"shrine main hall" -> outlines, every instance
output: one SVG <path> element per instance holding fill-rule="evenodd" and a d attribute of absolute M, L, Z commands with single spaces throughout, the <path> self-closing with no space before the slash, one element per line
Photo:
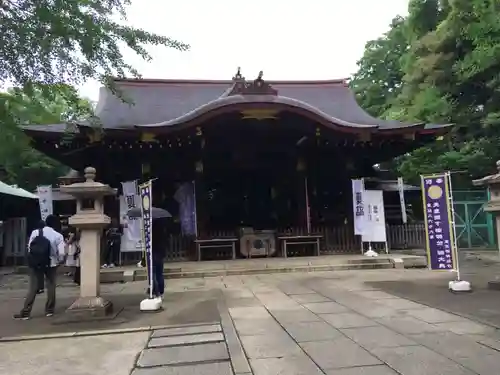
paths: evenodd
<path fill-rule="evenodd" d="M 343 237 L 329 240 L 334 248 L 350 247 L 359 252 L 359 245 L 354 242 L 351 179 L 363 178 L 373 182 L 373 188 L 379 188 L 375 164 L 390 160 L 431 142 L 449 131 L 449 125 L 418 123 L 405 123 L 374 118 L 361 108 L 345 80 L 303 81 L 266 81 L 261 72 L 255 79 L 247 80 L 239 70 L 231 80 L 190 80 L 114 79 L 121 98 L 114 95 L 106 88 L 101 88 L 95 112 L 96 120 L 68 124 L 30 125 L 22 127 L 34 148 L 77 171 L 89 166 L 96 168 L 98 180 L 119 189 L 122 181 L 155 179 L 153 184 L 153 205 L 170 211 L 175 219 L 179 214 L 178 202 L 174 198 L 175 192 L 182 183 L 192 182 L 195 190 L 197 232 L 193 239 L 231 237 L 239 238 L 248 233 L 269 239 L 285 234 L 311 234 L 327 230 L 341 232 Z M 239 248 L 239 252 L 245 256 L 252 250 Z"/>

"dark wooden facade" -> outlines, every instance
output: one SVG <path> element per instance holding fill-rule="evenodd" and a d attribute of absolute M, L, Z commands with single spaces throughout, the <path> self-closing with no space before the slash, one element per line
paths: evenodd
<path fill-rule="evenodd" d="M 45 126 L 26 126 L 25 130 L 35 148 L 77 170 L 92 164 L 98 171 L 98 179 L 118 188 L 120 181 L 155 178 L 155 205 L 164 207 L 175 213 L 178 206 L 172 197 L 179 182 L 196 181 L 199 231 L 235 230 L 243 226 L 265 229 L 305 227 L 307 187 L 312 226 L 345 226 L 351 221 L 351 178 L 376 176 L 373 165 L 393 158 L 434 140 L 448 131 L 449 126 L 418 123 L 408 124 L 372 118 L 361 109 L 344 81 L 295 81 L 265 82 L 261 73 L 257 79 L 248 82 L 239 72 L 230 81 L 116 80 L 125 102 L 102 89 L 97 109 L 98 123 L 60 124 Z"/>

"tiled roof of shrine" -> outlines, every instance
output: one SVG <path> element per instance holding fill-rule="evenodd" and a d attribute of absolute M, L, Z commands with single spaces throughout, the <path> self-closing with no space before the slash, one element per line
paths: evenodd
<path fill-rule="evenodd" d="M 442 125 L 418 123 L 405 123 L 374 118 L 362 109 L 356 101 L 354 93 L 350 90 L 345 80 L 305 81 L 264 81 L 261 73 L 257 79 L 250 81 L 244 80 L 239 71 L 232 80 L 165 80 L 143 79 L 116 79 L 115 83 L 126 102 L 114 95 L 107 88 L 101 88 L 96 113 L 104 129 L 148 128 L 167 127 L 185 124 L 212 111 L 230 110 L 231 106 L 243 106 L 249 104 L 262 104 L 279 107 L 280 110 L 295 110 L 315 116 L 324 123 L 353 128 L 368 128 L 378 131 L 407 129 L 413 127 L 424 130 L 439 129 L 450 125 Z M 75 126 L 69 129 L 64 123 L 44 126 L 24 126 L 28 132 L 53 132 L 76 131 Z M 87 126 L 84 122 L 77 126 Z"/>

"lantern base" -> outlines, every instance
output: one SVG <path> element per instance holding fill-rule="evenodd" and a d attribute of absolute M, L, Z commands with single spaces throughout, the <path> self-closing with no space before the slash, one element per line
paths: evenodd
<path fill-rule="evenodd" d="M 449 282 L 449 290 L 452 292 L 457 293 L 470 292 L 472 291 L 470 282 L 462 280 L 455 280 Z"/>

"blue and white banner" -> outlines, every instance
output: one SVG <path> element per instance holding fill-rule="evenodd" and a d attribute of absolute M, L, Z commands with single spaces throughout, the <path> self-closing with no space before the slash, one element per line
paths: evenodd
<path fill-rule="evenodd" d="M 431 270 L 457 270 L 458 264 L 456 245 L 454 238 L 453 203 L 451 197 L 450 176 L 448 172 L 429 176 L 421 176 L 426 236 L 426 246 L 428 261 L 428 265 Z"/>
<path fill-rule="evenodd" d="M 354 228 L 354 235 L 363 235 L 365 230 L 365 202 L 364 195 L 365 191 L 364 180 L 362 179 L 353 179 L 352 182 L 353 206 Z"/>
<path fill-rule="evenodd" d="M 152 182 L 151 180 L 143 184 L 139 185 L 139 193 L 141 201 L 142 223 L 142 227 L 143 245 L 146 256 L 146 261 L 149 290 L 149 297 L 153 299 L 153 291 L 152 252 Z"/>

